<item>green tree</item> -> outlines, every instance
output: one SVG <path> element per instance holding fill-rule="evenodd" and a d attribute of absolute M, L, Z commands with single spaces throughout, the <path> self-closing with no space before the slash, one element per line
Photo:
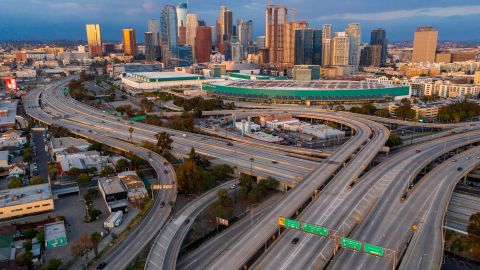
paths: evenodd
<path fill-rule="evenodd" d="M 50 162 L 49 164 L 48 171 L 49 175 L 52 179 L 56 179 L 56 178 L 58 175 L 59 171 L 57 167 L 57 164 L 54 162 Z"/>
<path fill-rule="evenodd" d="M 23 186 L 23 183 L 21 179 L 17 177 L 15 177 L 11 179 L 8 185 L 8 188 L 11 189 L 15 188 L 19 188 Z"/>
<path fill-rule="evenodd" d="M 202 177 L 201 172 L 194 162 L 190 160 L 178 165 L 176 172 L 179 191 L 186 193 L 195 193 L 199 191 L 199 187 Z"/>
<path fill-rule="evenodd" d="M 154 107 L 154 103 L 146 98 L 143 98 L 140 102 L 140 106 L 145 112 L 149 112 L 152 111 L 153 107 Z"/>
<path fill-rule="evenodd" d="M 113 167 L 109 166 L 105 166 L 105 168 L 104 166 L 100 172 L 100 176 L 103 177 L 107 177 L 115 174 L 115 169 Z"/>
<path fill-rule="evenodd" d="M 89 145 L 88 150 L 91 151 L 97 151 L 101 152 L 102 150 L 102 146 L 103 146 L 102 144 L 97 142 L 93 142 L 93 143 Z"/>
<path fill-rule="evenodd" d="M 393 148 L 394 147 L 399 146 L 403 144 L 403 141 L 400 137 L 393 133 L 391 133 L 386 143 L 386 146 Z"/>
<path fill-rule="evenodd" d="M 97 232 L 93 232 L 90 236 L 90 240 L 92 243 L 95 255 L 96 256 L 98 256 L 98 247 L 102 239 L 101 234 Z"/>
<path fill-rule="evenodd" d="M 129 139 L 131 143 L 132 141 L 132 135 L 134 131 L 134 128 L 133 127 L 129 127 L 128 129 L 129 133 Z"/>
<path fill-rule="evenodd" d="M 381 109 L 377 111 L 376 110 L 375 115 L 380 117 L 389 118 L 391 117 L 390 113 L 388 109 Z"/>
<path fill-rule="evenodd" d="M 102 214 L 101 210 L 96 209 L 92 207 L 88 209 L 88 214 L 90 218 L 90 220 L 95 220 Z"/>
<path fill-rule="evenodd" d="M 228 219 L 232 216 L 233 212 L 233 201 L 226 190 L 225 189 L 221 189 L 217 191 L 217 200 L 215 204 L 213 204 L 213 208 L 214 214 L 217 217 Z"/>
<path fill-rule="evenodd" d="M 92 177 L 90 175 L 83 173 L 81 174 L 77 177 L 76 183 L 77 182 L 78 184 L 82 184 L 89 183 L 92 179 Z"/>
<path fill-rule="evenodd" d="M 162 153 L 166 150 L 171 150 L 171 145 L 173 141 L 168 133 L 164 132 L 159 132 L 161 133 L 156 134 L 157 142 L 157 146 L 161 152 Z"/>
<path fill-rule="evenodd" d="M 410 120 L 416 117 L 416 112 L 413 110 L 410 102 L 403 102 L 395 111 L 395 116 L 396 114 L 397 118 L 405 120 L 410 119 Z"/>
<path fill-rule="evenodd" d="M 32 252 L 28 251 L 26 251 L 26 252 L 18 254 L 15 258 L 15 264 L 18 266 L 22 267 L 27 266 L 25 267 L 30 268 L 32 264 L 33 255 Z"/>
<path fill-rule="evenodd" d="M 37 185 L 45 183 L 45 179 L 43 177 L 39 176 L 35 176 L 30 180 L 29 184 L 30 186 Z"/>
<path fill-rule="evenodd" d="M 62 260 L 61 259 L 53 258 L 51 259 L 49 259 L 47 264 L 46 265 L 41 267 L 40 270 L 58 270 L 62 264 Z"/>
<path fill-rule="evenodd" d="M 123 171 L 129 168 L 130 166 L 130 162 L 128 160 L 121 158 L 123 159 L 120 159 L 116 162 L 115 166 L 117 170 L 122 171 Z"/>
<path fill-rule="evenodd" d="M 476 213 L 476 214 L 471 215 L 469 219 L 469 223 L 467 229 L 468 235 L 469 237 L 478 241 L 480 241 L 480 213 Z"/>

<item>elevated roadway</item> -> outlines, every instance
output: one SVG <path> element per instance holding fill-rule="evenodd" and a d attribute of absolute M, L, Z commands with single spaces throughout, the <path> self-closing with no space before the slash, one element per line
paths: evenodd
<path fill-rule="evenodd" d="M 147 246 L 166 221 L 172 210 L 166 203 L 167 207 L 161 207 L 161 202 L 168 202 L 176 200 L 176 189 L 159 190 L 155 195 L 155 200 L 151 209 L 135 228 L 123 239 L 110 250 L 106 254 L 102 259 L 109 263 L 106 269 L 123 269 L 137 256 L 139 252 Z M 39 103 L 40 89 L 36 89 L 29 92 L 24 98 L 24 104 L 26 112 L 33 118 L 48 125 L 54 124 L 69 129 L 74 133 L 87 138 L 110 146 L 126 152 L 131 152 L 143 159 L 148 161 L 157 174 L 159 183 L 164 184 L 173 184 L 176 179 L 174 168 L 161 156 L 148 150 L 123 141 L 89 132 L 89 127 L 75 125 L 68 121 L 61 119 L 53 118 L 42 110 Z M 81 269 L 82 265 L 76 264 L 72 269 Z"/>

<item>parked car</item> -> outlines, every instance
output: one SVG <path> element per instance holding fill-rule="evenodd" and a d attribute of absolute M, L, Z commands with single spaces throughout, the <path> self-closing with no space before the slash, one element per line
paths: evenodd
<path fill-rule="evenodd" d="M 107 265 L 107 263 L 105 262 L 101 262 L 97 267 L 97 268 L 95 269 L 100 270 L 104 269 Z"/>
<path fill-rule="evenodd" d="M 297 244 L 299 241 L 299 239 L 300 238 L 296 237 L 292 239 L 291 243 L 293 244 Z"/>

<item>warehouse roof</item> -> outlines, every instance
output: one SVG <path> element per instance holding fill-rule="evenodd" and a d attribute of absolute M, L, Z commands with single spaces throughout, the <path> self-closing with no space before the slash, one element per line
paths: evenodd
<path fill-rule="evenodd" d="M 286 90 L 344 90 L 367 89 L 390 88 L 399 86 L 396 86 L 364 81 L 340 81 L 328 80 L 308 81 L 286 80 L 255 80 L 251 81 L 243 80 L 239 80 L 235 81 L 230 81 L 220 82 L 216 84 L 233 87 L 265 89 Z"/>
<path fill-rule="evenodd" d="M 49 184 L 39 184 L 41 185 L 28 186 L 12 189 L 0 190 L 0 207 L 4 207 L 23 204 L 33 202 L 45 200 L 52 198 L 52 195 Z"/>

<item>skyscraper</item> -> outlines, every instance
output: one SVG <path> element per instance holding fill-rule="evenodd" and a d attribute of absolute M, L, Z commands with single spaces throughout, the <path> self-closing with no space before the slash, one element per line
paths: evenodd
<path fill-rule="evenodd" d="M 181 26 L 186 26 L 187 14 L 187 3 L 181 3 L 176 6 L 177 21 L 177 25 L 180 29 Z"/>
<path fill-rule="evenodd" d="M 381 47 L 381 54 L 380 65 L 383 66 L 386 64 L 387 55 L 388 41 L 386 36 L 386 32 L 384 29 L 378 28 L 373 30 L 372 30 L 371 34 L 370 45 L 380 45 Z"/>
<path fill-rule="evenodd" d="M 184 26 L 179 26 L 178 31 L 178 41 L 179 45 L 185 45 L 186 43 L 186 27 Z"/>
<path fill-rule="evenodd" d="M 233 34 L 233 15 L 232 11 L 225 6 L 221 6 L 220 17 L 221 33 L 222 39 L 223 41 L 232 39 Z"/>
<path fill-rule="evenodd" d="M 155 40 L 154 42 L 155 37 L 154 33 L 150 32 L 145 32 L 144 36 L 145 52 L 146 61 L 148 62 L 152 62 L 156 60 L 157 58 L 157 49 L 155 48 L 159 47 L 155 45 Z"/>
<path fill-rule="evenodd" d="M 90 57 L 92 58 L 96 57 L 101 56 L 103 55 L 102 48 L 102 41 L 101 36 L 100 25 L 98 24 L 87 24 L 86 27 L 87 36 L 87 40 L 89 51 Z"/>
<path fill-rule="evenodd" d="M 322 27 L 322 41 L 326 39 L 331 39 L 332 37 L 332 25 L 330 24 L 324 24 Z"/>
<path fill-rule="evenodd" d="M 257 39 L 257 47 L 260 49 L 266 49 L 266 37 L 264 36 L 258 36 Z"/>
<path fill-rule="evenodd" d="M 252 20 L 247 20 L 240 19 L 237 23 L 237 27 L 238 41 L 241 45 L 242 55 L 242 60 L 246 58 L 246 55 L 248 51 L 249 46 L 253 43 L 253 24 Z"/>
<path fill-rule="evenodd" d="M 231 60 L 235 62 L 240 62 L 243 60 L 242 49 L 241 44 L 237 41 L 231 43 Z"/>
<path fill-rule="evenodd" d="M 345 30 L 345 32 L 349 39 L 349 65 L 353 65 L 358 66 L 360 61 L 360 54 L 361 32 L 361 28 L 359 24 L 357 23 L 352 23 L 348 25 L 348 26 Z"/>
<path fill-rule="evenodd" d="M 284 51 L 284 24 L 288 23 L 288 11 L 286 6 L 267 5 L 266 10 L 266 47 L 269 51 L 269 59 L 270 63 L 275 64 L 279 64 L 283 63 Z"/>
<path fill-rule="evenodd" d="M 195 46 L 195 40 L 196 30 L 198 26 L 198 20 L 197 15 L 193 13 L 188 13 L 186 19 L 186 43 L 194 48 Z"/>
<path fill-rule="evenodd" d="M 160 23 L 158 19 L 149 19 L 148 24 L 148 32 L 151 32 L 153 35 L 153 44 L 159 46 L 160 46 L 160 28 L 159 23 Z"/>
<path fill-rule="evenodd" d="M 196 30 L 195 41 L 195 54 L 196 62 L 198 63 L 202 63 L 209 62 L 212 49 L 211 27 L 207 26 L 198 26 Z"/>
<path fill-rule="evenodd" d="M 157 19 L 150 19 L 148 23 L 148 32 L 152 33 L 152 41 L 151 41 L 153 45 L 152 52 L 155 51 L 155 54 L 154 59 L 157 59 L 161 58 L 161 51 L 160 44 L 161 46 L 160 35 L 160 21 Z M 145 39 L 145 44 L 147 47 L 146 41 Z"/>
<path fill-rule="evenodd" d="M 323 39 L 322 42 L 322 66 L 328 66 L 332 65 L 331 61 L 332 55 L 331 44 L 332 46 L 332 39 Z M 322 33 L 323 35 L 323 32 Z"/>
<path fill-rule="evenodd" d="M 294 61 L 295 65 L 321 65 L 322 61 L 321 59 L 322 55 L 322 30 L 318 29 L 304 29 L 302 30 L 295 30 L 295 57 Z"/>
<path fill-rule="evenodd" d="M 308 27 L 308 22 L 306 21 L 294 21 L 296 22 L 291 22 L 284 24 L 284 54 L 283 63 L 290 66 L 295 64 L 295 53 L 296 39 L 295 41 L 296 30 L 300 30 L 307 29 Z"/>
<path fill-rule="evenodd" d="M 371 66 L 378 67 L 381 65 L 382 49 L 382 45 L 367 45 L 361 50 L 360 65 L 366 67 Z"/>
<path fill-rule="evenodd" d="M 161 39 L 163 62 L 166 68 L 172 68 L 178 65 L 178 29 L 177 20 L 176 7 L 172 5 L 166 5 L 161 9 L 160 26 Z"/>
<path fill-rule="evenodd" d="M 129 28 L 122 30 L 122 34 L 123 44 L 124 54 L 130 56 L 135 56 L 136 52 L 136 36 L 135 29 Z"/>
<path fill-rule="evenodd" d="M 412 62 L 428 62 L 433 63 L 435 60 L 435 55 L 437 47 L 438 30 L 432 26 L 421 26 L 423 27 L 418 27 L 414 35 L 414 44 L 413 49 Z"/>
<path fill-rule="evenodd" d="M 350 39 L 345 32 L 337 32 L 333 38 L 332 40 L 331 51 L 332 58 L 331 59 L 331 65 L 338 66 L 344 66 L 349 65 L 349 47 Z"/>

